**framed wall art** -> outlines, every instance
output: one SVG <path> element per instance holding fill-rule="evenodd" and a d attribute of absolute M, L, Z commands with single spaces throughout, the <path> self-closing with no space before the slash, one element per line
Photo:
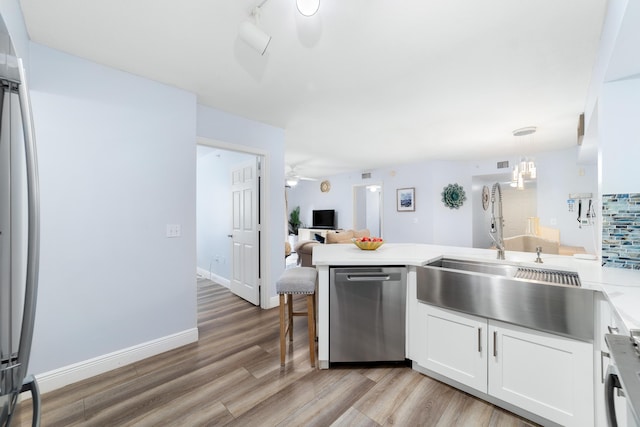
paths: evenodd
<path fill-rule="evenodd" d="M 415 211 L 415 188 L 405 188 L 397 189 L 397 212 Z"/>

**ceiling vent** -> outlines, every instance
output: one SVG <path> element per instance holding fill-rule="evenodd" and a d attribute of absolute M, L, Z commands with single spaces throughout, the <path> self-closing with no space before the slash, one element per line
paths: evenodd
<path fill-rule="evenodd" d="M 369 172 L 365 173 L 362 173 L 361 176 L 362 179 L 370 179 L 371 177 L 371 173 Z"/>
<path fill-rule="evenodd" d="M 498 169 L 509 168 L 509 161 L 499 161 L 501 162 L 497 162 L 497 167 Z"/>

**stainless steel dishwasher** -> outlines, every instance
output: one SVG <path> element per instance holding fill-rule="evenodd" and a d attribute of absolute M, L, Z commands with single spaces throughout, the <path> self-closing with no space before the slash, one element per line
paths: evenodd
<path fill-rule="evenodd" d="M 330 305 L 329 322 L 329 362 L 374 362 L 405 361 L 406 267 L 346 267 L 344 268 L 331 268 L 329 292 Z"/>

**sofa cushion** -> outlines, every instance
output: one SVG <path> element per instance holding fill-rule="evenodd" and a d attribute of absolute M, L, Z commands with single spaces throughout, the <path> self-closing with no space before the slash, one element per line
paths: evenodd
<path fill-rule="evenodd" d="M 364 229 L 362 230 L 354 230 L 353 232 L 354 236 L 353 237 L 355 238 L 370 237 L 370 232 L 368 229 Z"/>
<path fill-rule="evenodd" d="M 327 232 L 325 243 L 329 244 L 342 243 L 350 243 L 352 238 L 355 236 L 353 230 L 346 230 L 344 231 L 331 231 Z"/>

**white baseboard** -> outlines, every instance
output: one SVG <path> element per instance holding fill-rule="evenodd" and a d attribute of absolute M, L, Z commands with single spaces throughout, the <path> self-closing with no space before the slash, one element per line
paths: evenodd
<path fill-rule="evenodd" d="M 101 356 L 36 375 L 36 379 L 41 393 L 45 393 L 65 386 L 147 358 L 194 342 L 198 341 L 198 328 L 193 328 L 184 331 Z"/>
<path fill-rule="evenodd" d="M 211 280 L 227 288 L 231 287 L 230 286 L 230 280 L 214 273 L 211 273 L 211 275 L 210 280 Z"/>
<path fill-rule="evenodd" d="M 230 280 L 207 270 L 199 267 L 197 267 L 197 274 L 198 274 L 215 282 L 227 288 L 231 287 L 230 286 Z"/>
<path fill-rule="evenodd" d="M 270 305 L 270 306 L 266 308 L 272 308 L 280 306 L 279 305 L 279 297 L 277 294 L 276 296 L 272 296 L 269 301 Z"/>

